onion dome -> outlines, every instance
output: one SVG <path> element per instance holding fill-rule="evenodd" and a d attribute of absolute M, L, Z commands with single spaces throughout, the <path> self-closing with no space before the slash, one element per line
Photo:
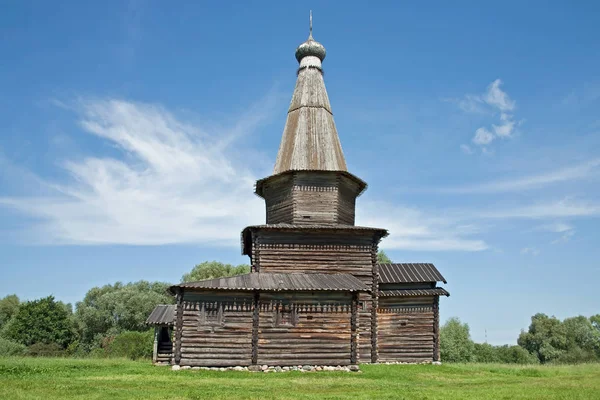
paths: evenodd
<path fill-rule="evenodd" d="M 313 56 L 319 58 L 322 62 L 326 55 L 326 51 L 323 45 L 312 38 L 312 31 L 307 41 L 299 45 L 295 53 L 295 57 L 299 63 L 304 57 Z"/>
<path fill-rule="evenodd" d="M 296 50 L 295 57 L 299 63 L 303 58 L 313 56 L 311 57 L 316 57 L 322 62 L 326 55 L 326 51 L 323 45 L 313 39 L 312 32 L 312 11 L 310 14 L 310 29 L 309 38 L 304 43 L 300 44 Z"/>

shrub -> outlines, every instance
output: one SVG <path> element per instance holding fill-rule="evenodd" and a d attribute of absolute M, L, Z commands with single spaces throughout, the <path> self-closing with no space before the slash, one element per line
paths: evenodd
<path fill-rule="evenodd" d="M 25 354 L 26 347 L 23 345 L 0 337 L 0 357 L 17 356 Z"/>
<path fill-rule="evenodd" d="M 37 357 L 62 357 L 66 355 L 64 350 L 59 344 L 55 343 L 35 343 L 28 347 L 26 354 L 30 356 Z"/>
<path fill-rule="evenodd" d="M 154 336 L 153 331 L 141 332 L 127 331 L 119 334 L 105 341 L 106 347 L 105 346 L 106 354 L 110 357 L 125 357 L 134 360 L 142 358 L 151 358 L 153 351 L 153 344 Z"/>
<path fill-rule="evenodd" d="M 595 362 L 599 361 L 597 356 L 594 352 L 587 350 L 582 349 L 578 347 L 575 347 L 562 354 L 551 363 L 558 364 L 571 364 L 586 363 Z"/>
<path fill-rule="evenodd" d="M 539 360 L 536 355 L 530 353 L 522 347 L 515 345 L 511 346 L 505 345 L 496 347 L 496 351 L 498 359 L 498 362 L 504 363 L 517 364 L 538 364 Z"/>
<path fill-rule="evenodd" d="M 457 318 L 451 318 L 440 328 L 440 349 L 442 362 L 469 362 L 473 360 L 474 344 L 471 339 L 468 324 L 462 322 Z"/>
<path fill-rule="evenodd" d="M 474 343 L 473 352 L 473 361 L 483 363 L 495 363 L 500 362 L 498 352 L 498 348 L 487 343 Z"/>

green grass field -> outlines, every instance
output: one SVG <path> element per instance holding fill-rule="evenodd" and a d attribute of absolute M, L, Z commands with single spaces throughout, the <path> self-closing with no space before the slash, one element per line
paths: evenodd
<path fill-rule="evenodd" d="M 600 399 L 600 364 L 572 366 L 515 366 L 476 364 L 464 365 L 362 365 L 362 373 L 332 372 L 303 373 L 299 372 L 277 373 L 224 372 L 210 371 L 172 371 L 167 367 L 152 367 L 150 363 L 118 360 L 6 358 L 0 360 L 0 399 L 260 399 L 487 399 Z"/>

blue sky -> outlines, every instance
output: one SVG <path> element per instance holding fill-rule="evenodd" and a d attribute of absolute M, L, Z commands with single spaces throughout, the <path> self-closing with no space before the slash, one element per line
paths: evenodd
<path fill-rule="evenodd" d="M 155 1 L 59 2 L 22 1 L 6 3 L 0 16 L 0 187 L 0 297 L 14 292 L 25 300 L 50 295 L 74 304 L 94 285 L 143 279 L 175 282 L 198 262 L 215 259 L 238 264 L 248 260 L 240 255 L 239 234 L 244 226 L 264 222 L 264 204 L 253 193 L 253 181 L 271 174 L 295 80 L 295 48 L 308 36 L 308 9 L 314 12 L 314 37 L 326 46 L 325 79 L 349 170 L 370 184 L 357 203 L 358 223 L 391 230 L 381 246 L 396 262 L 433 262 L 447 278 L 451 298 L 442 299 L 442 320 L 455 315 L 470 324 L 474 340 L 512 344 L 536 311 L 563 317 L 598 313 L 600 184 L 600 5 L 596 2 L 414 2 L 383 2 L 371 7 L 362 2 L 280 2 L 180 2 L 176 4 Z"/>

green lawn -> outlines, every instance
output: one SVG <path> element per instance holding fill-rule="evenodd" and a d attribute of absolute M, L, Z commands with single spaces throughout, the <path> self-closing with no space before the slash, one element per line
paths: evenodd
<path fill-rule="evenodd" d="M 270 373 L 194 371 L 172 371 L 167 367 L 153 367 L 149 363 L 120 360 L 0 358 L 0 399 L 210 399 L 337 399 L 341 398 L 356 399 L 368 398 L 377 399 L 521 399 L 600 399 L 600 364 L 572 366 L 514 366 L 477 364 L 465 365 L 362 365 L 362 373 L 335 372 L 289 373 Z"/>

